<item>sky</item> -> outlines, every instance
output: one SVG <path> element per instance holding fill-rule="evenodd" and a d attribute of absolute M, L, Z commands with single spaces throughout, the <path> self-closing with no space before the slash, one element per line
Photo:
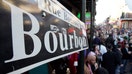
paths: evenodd
<path fill-rule="evenodd" d="M 125 0 L 99 0 L 95 3 L 97 4 L 96 7 L 96 14 L 95 19 L 96 19 L 95 23 L 98 24 L 102 23 L 107 17 L 111 16 L 113 18 L 117 18 L 121 16 L 122 11 L 127 11 L 128 9 L 126 5 Z M 132 3 L 132 0 L 128 0 L 131 1 L 127 3 L 131 3 Z M 132 5 L 132 4 L 129 4 L 131 5 Z"/>
<path fill-rule="evenodd" d="M 128 7 L 131 11 L 132 9 L 132 0 L 125 0 L 127 5 L 128 5 Z"/>

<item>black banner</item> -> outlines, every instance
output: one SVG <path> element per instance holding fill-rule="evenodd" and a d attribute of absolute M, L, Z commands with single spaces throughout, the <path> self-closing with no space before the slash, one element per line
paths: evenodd
<path fill-rule="evenodd" d="M 19 74 L 17 73 L 22 73 L 38 66 L 54 60 L 68 55 L 74 52 L 77 52 L 85 49 L 89 47 L 88 46 L 85 29 L 84 23 L 83 23 L 74 16 L 59 3 L 60 2 L 49 0 L 3 0 L 1 1 L 0 2 L 0 71 L 3 73 L 14 73 Z M 48 4 L 48 6 L 45 5 Z"/>

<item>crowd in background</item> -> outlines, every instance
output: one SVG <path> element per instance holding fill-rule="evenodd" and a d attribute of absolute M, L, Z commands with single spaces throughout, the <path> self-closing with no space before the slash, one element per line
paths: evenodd
<path fill-rule="evenodd" d="M 90 52 L 94 52 L 96 57 L 96 63 L 95 61 L 94 66 L 97 62 L 98 66 L 97 70 L 99 68 L 104 68 L 108 73 L 109 74 L 132 74 L 132 30 L 128 29 L 120 29 L 122 30 L 116 29 L 112 29 L 108 31 L 105 31 L 99 28 L 99 29 L 96 30 L 94 35 L 93 42 L 93 46 Z M 95 73 L 96 69 L 96 68 L 91 72 Z M 88 74 L 93 74 L 91 73 L 85 73 Z M 92 66 L 91 67 L 92 69 Z"/>
<path fill-rule="evenodd" d="M 88 38 L 89 44 L 92 43 L 92 48 L 88 49 L 90 51 L 84 51 L 85 55 L 84 56 L 84 74 L 132 74 L 132 30 L 128 29 L 112 29 L 108 31 L 107 30 L 105 31 L 100 28 L 99 28 L 95 30 L 92 42 L 90 42 L 89 37 L 88 35 Z M 70 55 L 52 62 L 51 63 L 55 70 L 55 73 L 58 74 L 67 74 L 67 68 L 69 69 L 70 73 L 71 74 L 78 74 L 78 72 L 77 72 L 79 68 L 78 67 L 78 63 L 79 53 L 75 53 Z M 60 60 L 62 61 L 64 62 L 60 62 Z M 87 32 L 89 32 L 88 30 Z"/>

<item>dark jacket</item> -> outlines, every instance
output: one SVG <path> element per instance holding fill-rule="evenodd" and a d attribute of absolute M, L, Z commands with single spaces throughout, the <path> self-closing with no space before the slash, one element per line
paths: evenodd
<path fill-rule="evenodd" d="M 102 66 L 108 70 L 109 74 L 115 74 L 115 70 L 119 62 L 117 59 L 116 54 L 116 53 L 112 51 L 108 51 L 107 53 L 103 54 L 103 57 Z"/>
<path fill-rule="evenodd" d="M 118 51 L 118 48 L 115 48 L 113 51 L 115 52 L 117 60 L 117 64 L 120 65 L 122 61 L 122 53 L 119 49 Z"/>
<path fill-rule="evenodd" d="M 130 53 L 129 55 L 126 48 L 123 48 L 121 51 L 123 55 L 122 58 L 123 59 L 130 59 Z M 129 50 L 129 49 L 128 48 L 128 50 Z"/>

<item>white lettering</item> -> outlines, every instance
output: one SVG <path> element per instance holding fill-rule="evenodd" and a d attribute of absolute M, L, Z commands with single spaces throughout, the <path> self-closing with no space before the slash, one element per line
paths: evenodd
<path fill-rule="evenodd" d="M 81 49 L 83 47 L 82 43 L 83 45 L 82 38 L 80 36 L 78 39 L 78 42 Z"/>
<path fill-rule="evenodd" d="M 46 50 L 50 53 L 54 53 L 57 49 L 58 44 L 56 35 L 53 33 L 55 32 L 49 31 L 47 32 L 46 33 L 44 38 L 44 42 Z M 53 47 L 55 48 L 51 49 L 50 45 L 51 47 L 50 42 L 50 33 L 52 35 L 53 41 Z"/>
<path fill-rule="evenodd" d="M 68 46 L 67 39 L 67 35 L 65 33 L 63 38 L 62 33 L 59 33 L 60 45 L 60 47 L 62 51 L 67 50 L 68 50 Z"/>
<path fill-rule="evenodd" d="M 78 41 L 78 37 L 76 36 L 76 32 L 74 30 L 74 38 L 75 48 L 78 48 L 78 43 L 79 45 Z"/>
<path fill-rule="evenodd" d="M 73 46 L 72 41 L 73 39 L 73 35 L 69 35 L 70 43 L 70 49 L 73 49 Z"/>
<path fill-rule="evenodd" d="M 13 61 L 27 58 L 35 56 L 38 54 L 41 48 L 41 43 L 40 39 L 34 34 L 38 33 L 40 26 L 39 28 L 39 24 L 36 18 L 32 15 L 20 9 L 15 6 L 11 5 L 12 4 L 6 3 L 11 7 L 11 11 L 12 15 L 11 13 L 12 21 L 12 30 L 13 46 L 13 58 L 9 60 L 6 60 L 6 62 L 10 62 Z M 24 34 L 28 35 L 33 39 L 34 47 L 33 52 L 29 55 L 28 56 L 25 52 L 25 45 L 24 38 Z M 30 18 L 32 23 L 32 29 L 28 32 L 24 31 L 23 24 L 23 13 L 27 14 Z"/>

